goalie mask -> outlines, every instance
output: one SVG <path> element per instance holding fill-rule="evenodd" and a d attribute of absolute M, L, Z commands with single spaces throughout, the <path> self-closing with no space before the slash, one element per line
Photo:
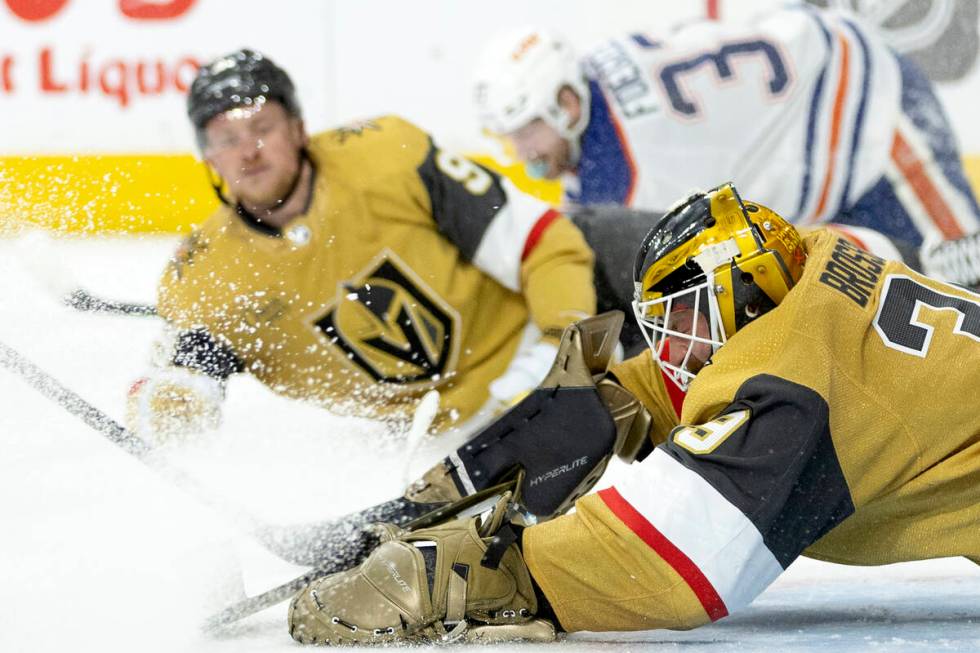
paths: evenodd
<path fill-rule="evenodd" d="M 799 279 L 802 273 L 805 257 L 800 236 L 794 227 L 769 208 L 742 200 L 730 182 L 709 192 L 694 194 L 669 211 L 646 236 L 637 255 L 634 268 L 635 293 L 633 306 L 637 321 L 659 366 L 682 390 L 686 390 L 694 377 L 715 351 L 745 325 L 775 307 Z"/>

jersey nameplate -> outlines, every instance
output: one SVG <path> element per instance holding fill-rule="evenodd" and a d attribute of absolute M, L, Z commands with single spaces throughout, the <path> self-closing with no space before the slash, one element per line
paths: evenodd
<path fill-rule="evenodd" d="M 819 279 L 824 284 L 840 292 L 863 308 L 867 306 L 873 290 L 879 282 L 885 264 L 884 260 L 861 249 L 843 239 L 839 239 L 826 266 Z"/>
<path fill-rule="evenodd" d="M 634 118 L 658 111 L 658 107 L 645 76 L 636 63 L 628 54 L 622 44 L 611 42 L 596 51 L 589 59 L 589 64 L 604 86 L 612 95 L 626 117 Z"/>
<path fill-rule="evenodd" d="M 336 297 L 325 313 L 314 319 L 313 325 L 331 344 L 339 349 L 350 364 L 375 381 L 401 384 L 436 383 L 456 368 L 459 344 L 459 315 L 391 251 L 387 249 L 351 280 L 339 284 Z"/>

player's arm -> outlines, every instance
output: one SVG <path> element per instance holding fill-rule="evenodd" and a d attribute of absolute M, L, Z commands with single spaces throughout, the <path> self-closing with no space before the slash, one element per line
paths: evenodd
<path fill-rule="evenodd" d="M 647 440 L 636 456 L 640 461 L 651 453 L 654 446 L 664 443 L 669 433 L 678 425 L 680 412 L 684 394 L 673 382 L 668 380 L 658 366 L 652 364 L 649 350 L 645 350 L 626 360 L 611 366 L 606 378 L 620 386 L 643 405 L 651 418 Z"/>
<path fill-rule="evenodd" d="M 220 424 L 221 406 L 224 396 L 226 379 L 232 374 L 242 371 L 243 365 L 228 343 L 201 328 L 179 330 L 168 326 L 163 337 L 158 343 L 159 354 L 157 363 L 131 386 L 127 399 L 127 426 L 142 437 L 161 443 L 216 428 Z"/>
<path fill-rule="evenodd" d="M 721 618 L 747 605 L 808 547 L 855 511 L 852 498 L 831 438 L 828 405 L 815 391 L 773 376 L 761 375 L 746 380 L 730 404 L 714 418 L 700 424 L 678 426 L 649 457 L 628 469 L 615 486 L 579 500 L 576 512 L 524 530 L 524 553 L 530 569 L 565 629 L 597 631 L 695 627 Z"/>
<path fill-rule="evenodd" d="M 593 279 L 593 254 L 580 232 L 570 221 L 547 204 L 523 193 L 504 177 L 466 158 L 441 150 L 430 141 L 427 155 L 418 169 L 437 227 L 460 251 L 463 257 L 504 286 L 523 295 L 533 321 L 542 333 L 541 341 L 491 388 L 494 395 L 513 396 L 533 388 L 548 371 L 563 329 L 571 323 L 595 313 L 596 300 Z"/>

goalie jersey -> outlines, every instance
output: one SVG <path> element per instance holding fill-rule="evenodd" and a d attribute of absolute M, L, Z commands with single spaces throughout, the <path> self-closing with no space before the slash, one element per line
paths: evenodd
<path fill-rule="evenodd" d="M 660 39 L 640 33 L 609 41 L 584 60 L 592 97 L 588 127 L 583 135 L 577 174 L 563 179 L 569 201 L 585 204 L 616 204 L 663 211 L 694 188 L 707 188 L 729 179 L 743 192 L 802 225 L 834 221 L 868 227 L 917 245 L 925 234 L 945 239 L 959 237 L 980 228 L 979 208 L 963 172 L 954 138 L 927 79 L 910 62 L 894 54 L 871 30 L 844 14 L 800 7 L 768 13 L 745 22 L 700 21 L 688 24 Z"/>
<path fill-rule="evenodd" d="M 159 290 L 159 312 L 179 333 L 174 362 L 222 378 L 234 372 L 248 372 L 280 394 L 319 402 L 338 412 L 375 417 L 406 417 L 425 390 L 439 388 L 443 415 L 465 420 L 486 402 L 488 384 L 506 370 L 530 321 L 545 339 L 557 341 L 565 325 L 595 311 L 591 251 L 575 226 L 544 203 L 524 195 L 493 172 L 437 148 L 427 134 L 397 117 L 386 117 L 313 136 L 307 151 L 316 173 L 309 209 L 280 230 L 272 229 L 243 212 L 225 205 L 187 239 L 165 272 Z"/>
<path fill-rule="evenodd" d="M 524 551 L 530 569 L 566 629 L 595 631 L 693 627 L 722 618 L 750 602 L 800 555 L 849 564 L 873 565 L 946 556 L 966 556 L 980 563 L 980 415 L 967 394 L 980 383 L 980 296 L 915 273 L 900 263 L 882 260 L 825 230 L 804 237 L 808 256 L 802 278 L 777 307 L 737 332 L 698 374 L 689 389 L 679 424 L 664 442 L 613 486 L 578 501 L 577 512 L 525 530 Z M 648 352 L 615 368 L 616 377 L 653 411 L 664 410 L 663 381 Z"/>

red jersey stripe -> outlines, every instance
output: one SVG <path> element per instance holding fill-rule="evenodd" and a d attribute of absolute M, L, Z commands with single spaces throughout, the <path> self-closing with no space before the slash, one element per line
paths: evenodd
<path fill-rule="evenodd" d="M 612 487 L 599 491 L 599 496 L 610 510 L 629 528 L 635 533 L 681 576 L 697 597 L 711 621 L 716 621 L 728 615 L 728 611 L 722 599 L 702 571 L 679 549 L 662 534 L 615 489 Z"/>
<path fill-rule="evenodd" d="M 522 262 L 528 257 L 537 245 L 544 232 L 550 224 L 560 216 L 560 213 L 553 209 L 548 209 L 536 222 L 529 233 L 524 246 L 521 257 Z"/>

